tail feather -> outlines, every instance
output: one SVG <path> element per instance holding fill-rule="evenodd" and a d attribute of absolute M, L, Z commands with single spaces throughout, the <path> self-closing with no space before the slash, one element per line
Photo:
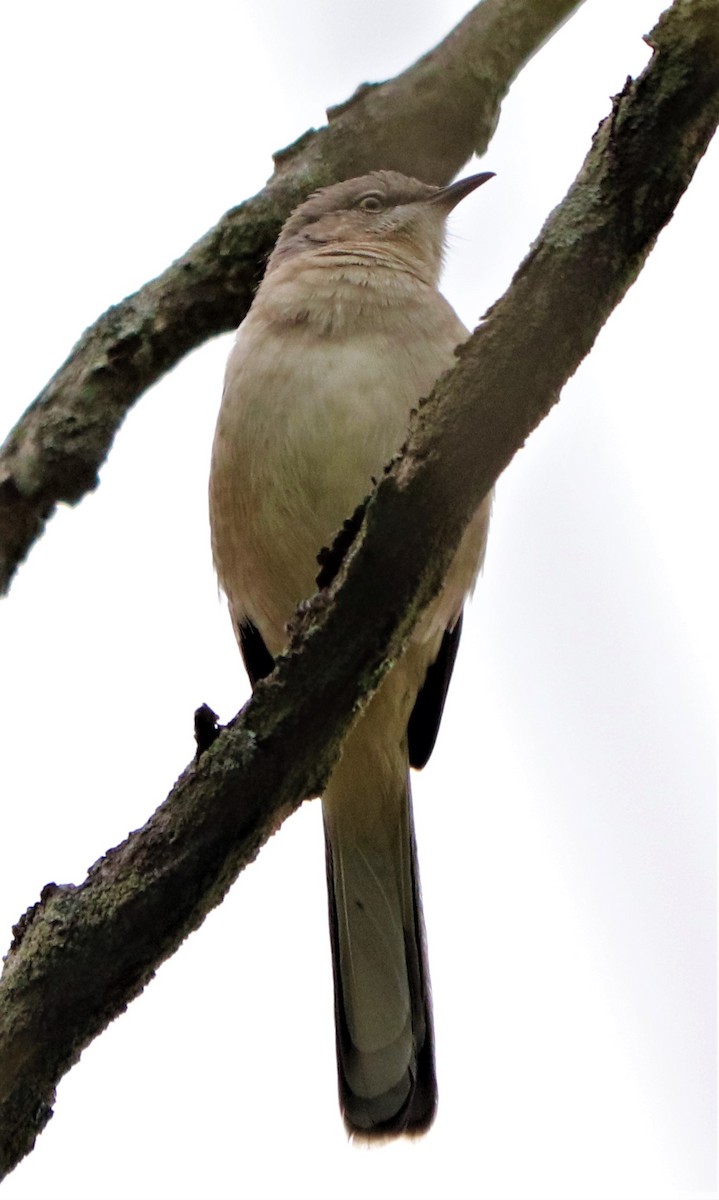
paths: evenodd
<path fill-rule="evenodd" d="M 430 990 L 410 795 L 408 780 L 394 836 L 377 841 L 370 833 L 360 839 L 350 832 L 351 824 L 325 819 L 329 911 L 335 998 L 336 1042 L 340 1103 L 348 1130 L 366 1137 L 420 1134 L 430 1125 L 437 1105 Z"/>

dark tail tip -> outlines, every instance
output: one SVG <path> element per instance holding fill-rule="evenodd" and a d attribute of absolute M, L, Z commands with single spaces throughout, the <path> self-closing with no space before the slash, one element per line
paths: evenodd
<path fill-rule="evenodd" d="M 400 1136 L 417 1137 L 426 1133 L 434 1120 L 437 1104 L 437 1088 L 434 1061 L 434 1050 L 431 1026 L 428 1026 L 423 1045 L 419 1048 L 416 1061 L 416 1075 L 410 1075 L 398 1097 L 388 1095 L 367 1100 L 354 1094 L 349 1088 L 341 1066 L 342 1049 L 339 1028 L 337 1039 L 339 1098 L 343 1119 L 348 1133 L 359 1140 L 378 1141 L 393 1139 Z M 390 1117 L 384 1114 L 395 1106 L 393 1102 L 399 1105 Z"/>

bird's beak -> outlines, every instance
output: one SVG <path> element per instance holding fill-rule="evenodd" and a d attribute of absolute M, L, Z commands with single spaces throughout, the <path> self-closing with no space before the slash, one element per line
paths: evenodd
<path fill-rule="evenodd" d="M 477 188 L 495 176 L 495 172 L 481 172 L 461 179 L 439 190 L 428 199 L 427 203 L 439 205 L 449 212 L 462 200 Z"/>

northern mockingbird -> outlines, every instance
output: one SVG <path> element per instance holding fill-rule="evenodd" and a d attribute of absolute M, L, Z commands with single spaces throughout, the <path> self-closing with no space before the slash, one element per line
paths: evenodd
<path fill-rule="evenodd" d="M 274 657 L 287 645 L 287 625 L 298 603 L 316 591 L 317 556 L 361 502 L 406 438 L 411 410 L 453 362 L 454 349 L 468 332 L 437 288 L 447 216 L 459 201 L 492 176 L 484 172 L 441 189 L 391 171 L 379 171 L 319 190 L 297 208 L 284 225 L 251 308 L 240 327 L 229 359 L 212 455 L 210 506 L 214 560 L 252 684 L 271 671 Z M 421 620 L 403 657 L 394 665 L 348 735 L 322 800 L 326 845 L 340 1102 L 348 1130 L 365 1136 L 421 1133 L 431 1124 L 436 1104 L 431 1002 L 409 783 L 409 766 L 423 767 L 433 748 L 458 643 L 462 607 L 483 559 L 489 514 L 488 497 L 468 527 L 439 594 Z"/>

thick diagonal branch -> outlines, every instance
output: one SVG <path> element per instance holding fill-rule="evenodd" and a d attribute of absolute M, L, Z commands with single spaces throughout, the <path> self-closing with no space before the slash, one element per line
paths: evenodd
<path fill-rule="evenodd" d="M 308 133 L 275 157 L 275 173 L 263 192 L 228 212 L 218 224 L 161 275 L 105 313 L 81 338 L 68 358 L 14 428 L 0 453 L 0 594 L 6 591 L 18 566 L 60 502 L 74 503 L 96 486 L 99 469 L 126 414 L 142 392 L 193 349 L 214 335 L 234 328 L 244 316 L 281 223 L 295 205 L 316 187 L 384 166 L 437 183 L 446 183 L 474 152 L 482 154 L 495 127 L 503 97 L 522 66 L 582 0 L 483 0 L 438 47 L 392 81 L 361 88 L 349 102 L 330 110 L 328 126 Z"/>
<path fill-rule="evenodd" d="M 354 712 L 376 686 L 388 658 L 399 653 L 419 614 L 432 597 L 470 514 L 527 436 L 554 404 L 562 387 L 590 348 L 605 319 L 632 283 L 662 226 L 669 220 L 719 120 L 719 25 L 716 0 L 678 0 L 652 36 L 656 54 L 641 78 L 627 85 L 597 134 L 577 181 L 548 222 L 506 294 L 462 350 L 457 368 L 442 378 L 418 414 L 406 452 L 381 483 L 368 506 L 363 526 L 330 593 L 317 598 L 301 620 L 306 634 L 202 758 L 184 772 L 171 794 L 145 827 L 103 858 L 79 888 L 49 888 L 23 922 L 0 982 L 0 1176 L 28 1152 L 51 1113 L 55 1084 L 93 1037 L 148 983 L 157 967 L 205 917 L 274 829 L 304 798 L 320 791 Z"/>

